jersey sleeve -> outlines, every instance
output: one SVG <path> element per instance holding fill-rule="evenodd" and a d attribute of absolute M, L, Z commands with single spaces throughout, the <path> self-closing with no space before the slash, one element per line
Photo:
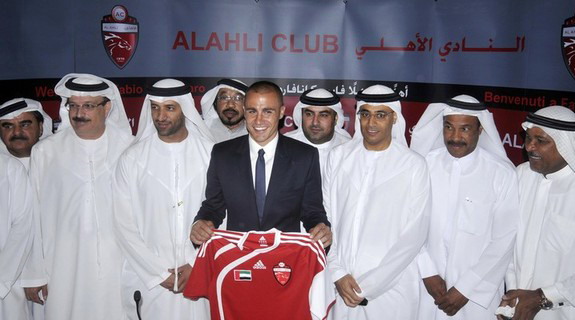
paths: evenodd
<path fill-rule="evenodd" d="M 335 288 L 326 270 L 326 265 L 327 261 L 324 250 L 318 242 L 314 242 L 314 246 L 317 251 L 317 254 L 312 254 L 310 259 L 313 266 L 315 275 L 309 291 L 309 302 L 311 314 L 314 320 L 321 319 L 326 319 L 328 314 L 329 309 L 335 301 Z"/>
<path fill-rule="evenodd" d="M 214 265 L 213 267 L 214 255 L 212 241 L 208 241 L 203 244 L 198 252 L 192 271 L 184 290 L 183 295 L 189 299 L 196 300 L 203 297 L 208 299 L 209 289 L 209 285 L 213 276 Z"/>

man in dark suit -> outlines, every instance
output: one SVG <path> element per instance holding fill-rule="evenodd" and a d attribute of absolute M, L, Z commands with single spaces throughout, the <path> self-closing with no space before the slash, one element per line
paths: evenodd
<path fill-rule="evenodd" d="M 190 239 L 196 244 L 201 244 L 211 237 L 213 229 L 220 225 L 227 213 L 227 229 L 236 231 L 265 230 L 276 228 L 282 231 L 300 231 L 300 220 L 315 240 L 321 240 L 325 247 L 331 244 L 332 235 L 322 201 L 322 191 L 318 152 L 315 148 L 290 138 L 282 136 L 278 131 L 279 120 L 284 116 L 285 108 L 281 91 L 276 84 L 265 81 L 253 83 L 247 91 L 244 108 L 244 114 L 249 135 L 220 143 L 214 146 L 207 175 L 206 199 L 202 204 L 191 231 Z"/>

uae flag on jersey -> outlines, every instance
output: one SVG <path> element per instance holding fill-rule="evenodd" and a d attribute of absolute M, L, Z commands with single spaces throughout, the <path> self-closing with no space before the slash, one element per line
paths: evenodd
<path fill-rule="evenodd" d="M 237 281 L 251 281 L 252 279 L 252 277 L 251 270 L 234 270 L 234 280 Z"/>

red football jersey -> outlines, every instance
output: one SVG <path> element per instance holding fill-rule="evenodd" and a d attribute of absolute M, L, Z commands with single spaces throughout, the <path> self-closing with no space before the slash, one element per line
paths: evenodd
<path fill-rule="evenodd" d="M 326 263 L 325 253 L 320 243 L 312 241 L 307 233 L 286 233 L 273 229 L 265 232 L 239 232 L 215 230 L 211 239 L 202 245 L 198 253 L 190 278 L 185 287 L 184 296 L 193 299 L 204 297 L 210 300 L 211 319 L 291 319 L 323 319 L 327 317 L 328 309 L 334 301 L 334 291 L 325 273 Z"/>

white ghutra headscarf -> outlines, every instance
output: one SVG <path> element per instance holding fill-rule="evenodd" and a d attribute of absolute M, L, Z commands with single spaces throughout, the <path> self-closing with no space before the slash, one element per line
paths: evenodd
<path fill-rule="evenodd" d="M 527 130 L 528 128 L 539 127 L 546 133 L 553 138 L 559 153 L 565 160 L 573 171 L 575 171 L 575 113 L 566 107 L 560 106 L 548 106 L 550 107 L 543 108 L 534 113 L 530 113 L 522 124 L 523 129 Z"/>
<path fill-rule="evenodd" d="M 317 88 L 315 89 L 309 89 L 300 96 L 300 100 L 293 109 L 292 115 L 294 123 L 298 128 L 294 130 L 292 135 L 296 135 L 301 132 L 303 132 L 302 123 L 302 111 L 304 108 L 317 106 L 322 107 L 328 107 L 337 113 L 337 122 L 334 129 L 336 135 L 340 135 L 347 139 L 351 138 L 350 134 L 343 128 L 344 122 L 345 120 L 342 106 L 340 102 L 340 98 L 334 93 L 322 88 Z"/>
<path fill-rule="evenodd" d="M 217 82 L 217 86 L 211 89 L 202 96 L 201 103 L 202 118 L 205 120 L 219 119 L 219 117 L 216 109 L 214 103 L 217 97 L 217 95 L 220 89 L 225 88 L 233 90 L 238 92 L 245 96 L 248 86 L 241 81 L 234 79 L 222 79 Z"/>
<path fill-rule="evenodd" d="M 12 119 L 20 115 L 25 112 L 30 112 L 37 111 L 42 115 L 43 119 L 43 129 L 42 134 L 39 139 L 41 140 L 53 134 L 52 131 L 53 127 L 53 123 L 52 119 L 43 109 L 41 103 L 35 100 L 24 98 L 17 98 L 8 101 L 1 105 L 0 106 L 0 120 L 5 120 Z M 0 152 L 8 152 L 8 151 L 3 143 L 0 147 Z"/>
<path fill-rule="evenodd" d="M 68 98 L 72 96 L 102 96 L 108 98 L 112 104 L 111 109 L 105 121 L 106 126 L 110 126 L 133 135 L 118 88 L 114 83 L 106 79 L 90 74 L 80 74 L 72 73 L 63 77 L 57 84 L 54 91 L 61 97 L 60 112 L 61 123 L 57 131 L 70 127 L 69 112 L 65 107 Z"/>
<path fill-rule="evenodd" d="M 400 96 L 387 86 L 377 84 L 360 91 L 355 97 L 357 101 L 357 111 L 363 105 L 382 106 L 386 106 L 392 109 L 396 113 L 397 117 L 396 123 L 393 124 L 392 131 L 392 140 L 401 144 L 407 146 L 405 135 L 406 123 L 401 110 Z M 353 139 L 363 139 L 360 128 L 361 128 L 359 116 L 356 114 L 355 127 L 355 133 Z"/>
<path fill-rule="evenodd" d="M 138 142 L 157 132 L 151 116 L 151 100 L 162 103 L 169 100 L 173 100 L 179 104 L 186 119 L 186 128 L 190 134 L 202 137 L 211 142 L 215 141 L 214 140 L 209 130 L 196 109 L 194 101 L 189 87 L 179 80 L 171 79 L 164 79 L 157 82 L 149 88 L 142 107 L 139 120 L 138 129 L 134 143 Z"/>
<path fill-rule="evenodd" d="M 442 103 L 433 103 L 429 105 L 415 126 L 412 134 L 411 143 L 411 149 L 417 152 L 424 157 L 433 150 L 444 147 L 443 130 L 443 117 L 450 115 L 464 115 L 477 117 L 483 129 L 479 137 L 478 146 L 495 156 L 511 164 L 511 162 L 508 158 L 494 121 L 493 114 L 487 110 L 486 105 L 480 102 L 475 98 L 468 95 L 459 95 Z"/>

